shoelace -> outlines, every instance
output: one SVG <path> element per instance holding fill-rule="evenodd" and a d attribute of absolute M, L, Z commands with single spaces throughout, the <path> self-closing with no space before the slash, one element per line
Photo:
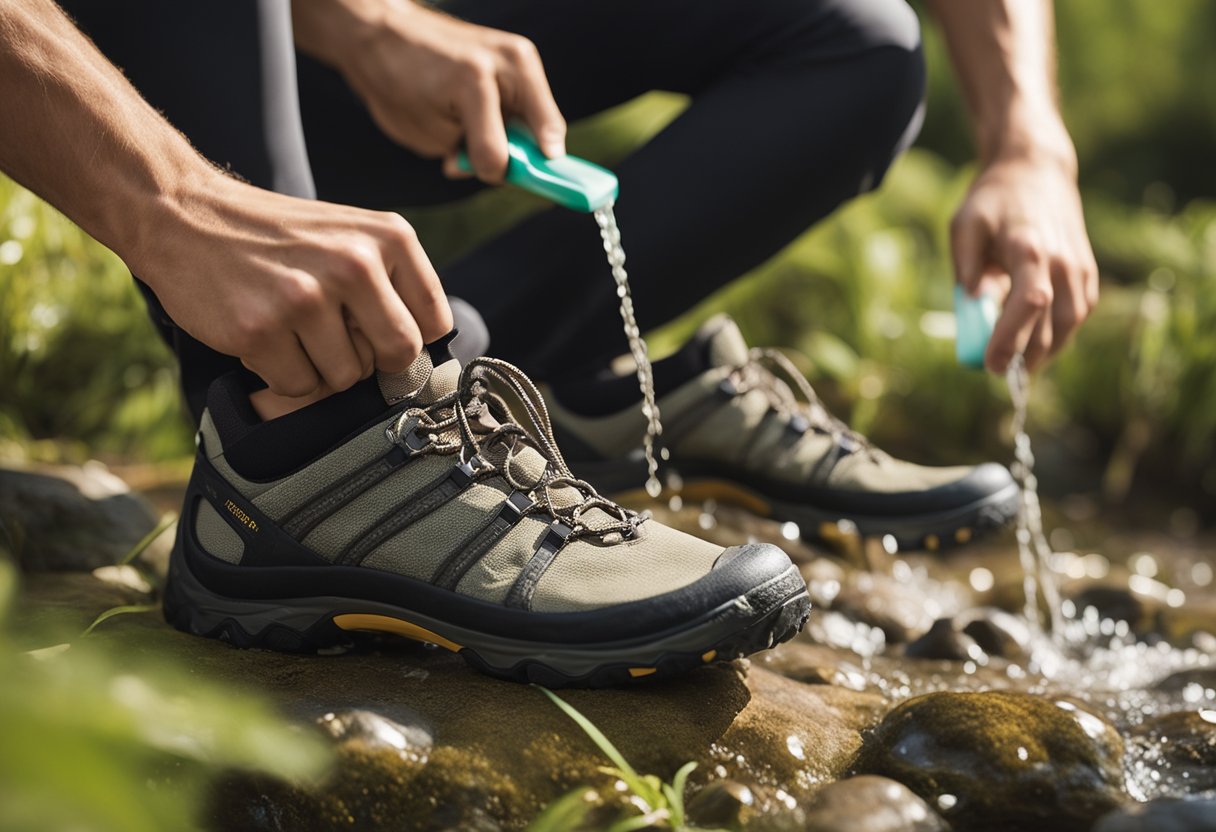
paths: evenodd
<path fill-rule="evenodd" d="M 476 457 L 487 472 L 496 469 L 513 488 L 533 496 L 534 504 L 526 513 L 543 512 L 571 527 L 571 537 L 619 535 L 625 539 L 635 536 L 641 524 L 650 518 L 649 512 L 635 513 L 600 495 L 593 486 L 573 474 L 557 446 L 549 413 L 537 388 L 524 372 L 507 362 L 487 357 L 475 358 L 462 369 L 457 391 L 424 408 L 408 407 L 399 416 L 390 430 L 398 443 L 409 429 L 428 441 L 414 452 L 459 453 L 462 463 Z M 521 442 L 539 452 L 549 463 L 539 481 L 525 482 L 512 469 Z M 523 408 L 533 431 L 511 420 L 506 402 L 489 389 L 488 381 L 504 385 Z M 582 518 L 595 507 L 615 520 L 589 526 Z M 506 450 L 502 463 L 495 467 L 487 458 L 489 449 L 499 443 Z M 559 502 L 554 492 L 565 488 L 573 489 L 579 499 Z M 498 423 L 491 428 L 480 420 L 488 413 Z"/>
<path fill-rule="evenodd" d="M 731 378 L 740 394 L 756 389 L 764 392 L 774 410 L 786 421 L 805 420 L 807 427 L 831 436 L 846 453 L 865 452 L 876 459 L 882 452 L 865 437 L 852 429 L 824 406 L 810 383 L 785 353 L 774 348 L 750 348 L 747 363 L 733 369 Z"/>

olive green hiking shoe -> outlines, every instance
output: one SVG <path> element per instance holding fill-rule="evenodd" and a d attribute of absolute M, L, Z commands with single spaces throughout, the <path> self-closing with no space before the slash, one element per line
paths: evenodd
<path fill-rule="evenodd" d="M 465 366 L 424 353 L 407 374 L 371 380 L 296 413 L 263 424 L 248 405 L 248 383 L 237 373 L 213 384 L 199 434 L 199 449 L 173 552 L 165 601 L 166 619 L 180 629 L 242 645 L 307 652 L 344 642 L 360 631 L 396 634 L 456 651 L 476 668 L 499 677 L 548 685 L 604 685 L 663 676 L 752 653 L 794 636 L 810 609 L 805 584 L 784 551 L 763 543 L 722 549 L 618 506 L 570 473 L 552 437 L 545 405 L 532 383 L 515 367 L 489 358 Z M 498 390 L 517 404 L 528 426 L 513 422 Z"/>
<path fill-rule="evenodd" d="M 670 458 L 662 466 L 669 484 L 677 474 L 684 499 L 737 503 L 764 516 L 797 523 L 805 537 L 828 536 L 844 521 L 851 521 L 863 536 L 892 536 L 901 548 L 933 548 L 966 542 L 979 533 L 1005 525 L 1016 513 L 1019 487 L 1002 465 L 928 467 L 893 459 L 827 412 L 804 377 L 785 356 L 774 350 L 749 349 L 735 323 L 724 315 L 710 320 L 679 353 L 654 365 L 655 379 L 668 375 L 668 391 L 657 399 L 663 427 L 662 443 Z M 630 379 L 601 379 L 584 389 L 578 414 L 549 390 L 545 391 L 555 429 L 574 471 L 605 493 L 620 493 L 643 486 L 647 474 L 640 443 L 646 425 L 637 404 L 617 411 L 594 399 L 594 390 L 629 386 Z"/>

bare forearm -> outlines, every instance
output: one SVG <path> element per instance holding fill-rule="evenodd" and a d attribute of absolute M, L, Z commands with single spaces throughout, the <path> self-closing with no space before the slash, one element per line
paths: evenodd
<path fill-rule="evenodd" d="M 981 162 L 987 163 L 1001 156 L 1021 154 L 1046 154 L 1075 169 L 1075 154 L 1059 114 L 1055 82 L 1056 75 L 1054 17 L 1051 0 L 930 0 L 929 7 L 941 25 L 973 119 Z"/>
<path fill-rule="evenodd" d="M 192 149 L 188 142 L 141 98 L 135 89 L 49 0 L 0 0 L 0 139 L 0 169 L 44 198 L 125 259 L 134 267 L 149 243 L 156 218 L 166 212 L 186 189 L 218 174 Z"/>

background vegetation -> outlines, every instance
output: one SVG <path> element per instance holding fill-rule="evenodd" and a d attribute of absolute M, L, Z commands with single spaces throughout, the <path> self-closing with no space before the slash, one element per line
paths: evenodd
<path fill-rule="evenodd" d="M 1046 448 L 1081 485 L 1102 482 L 1108 500 L 1123 501 L 1136 485 L 1178 485 L 1181 498 L 1200 507 L 1216 504 L 1216 470 L 1211 463 L 1216 425 L 1216 250 L 1216 50 L 1216 6 L 1205 0 L 1070 0 L 1059 5 L 1061 92 L 1065 114 L 1080 152 L 1088 221 L 1104 278 L 1103 302 L 1074 347 L 1037 383 L 1035 420 Z M 853 424 L 900 451 L 929 461 L 1002 454 L 998 425 L 1008 409 L 1000 380 L 958 369 L 953 359 L 948 315 L 950 282 L 945 226 L 969 179 L 970 142 L 962 107 L 937 36 L 929 30 L 930 117 L 919 146 L 900 161 L 879 193 L 860 200 L 795 242 L 787 251 L 652 337 L 656 350 L 668 349 L 709 313 L 729 308 L 755 343 L 790 346 L 806 354 L 809 374 Z M 0 455 L 80 459 L 93 455 L 156 460 L 190 453 L 190 432 L 178 403 L 171 357 L 159 342 L 121 263 L 44 205 L 7 180 L 0 185 Z M 540 206 L 516 194 L 495 191 L 451 208 L 409 213 L 439 264 Z M 611 164 L 683 106 L 676 97 L 654 95 L 577 127 L 573 149 Z"/>

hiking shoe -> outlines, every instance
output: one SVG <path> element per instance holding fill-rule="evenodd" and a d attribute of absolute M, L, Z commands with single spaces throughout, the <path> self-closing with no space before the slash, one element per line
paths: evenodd
<path fill-rule="evenodd" d="M 775 350 L 749 349 L 735 323 L 724 315 L 707 322 L 682 351 L 654 365 L 655 377 L 683 373 L 659 399 L 668 484 L 676 473 L 683 499 L 738 504 L 763 516 L 797 523 L 805 537 L 831 537 L 848 520 L 865 536 L 892 536 L 901 548 L 933 548 L 970 541 L 978 533 L 1006 525 L 1016 514 L 1019 487 L 1002 465 L 927 467 L 891 458 L 829 413 L 790 360 Z M 639 443 L 646 425 L 637 405 L 613 411 L 594 401 L 594 389 L 584 385 L 583 408 L 578 414 L 547 389 L 546 394 L 557 435 L 575 472 L 605 493 L 619 493 L 640 487 L 647 477 Z M 630 378 L 597 381 L 598 390 L 629 387 Z"/>
<path fill-rule="evenodd" d="M 180 629 L 244 646 L 307 652 L 348 641 L 353 632 L 391 633 L 456 651 L 478 669 L 499 677 L 548 685 L 610 685 L 641 677 L 660 677 L 765 649 L 796 634 L 810 609 L 805 584 L 786 554 L 775 546 L 754 543 L 723 549 L 618 506 L 572 475 L 557 448 L 541 396 L 521 371 L 506 363 L 482 357 L 465 366 L 424 353 L 407 374 L 370 380 L 303 410 L 263 424 L 250 408 L 246 378 L 236 373 L 213 383 L 199 433 L 199 449 L 172 556 L 165 602 L 166 619 Z M 528 426 L 514 422 L 497 390 L 516 401 Z"/>

